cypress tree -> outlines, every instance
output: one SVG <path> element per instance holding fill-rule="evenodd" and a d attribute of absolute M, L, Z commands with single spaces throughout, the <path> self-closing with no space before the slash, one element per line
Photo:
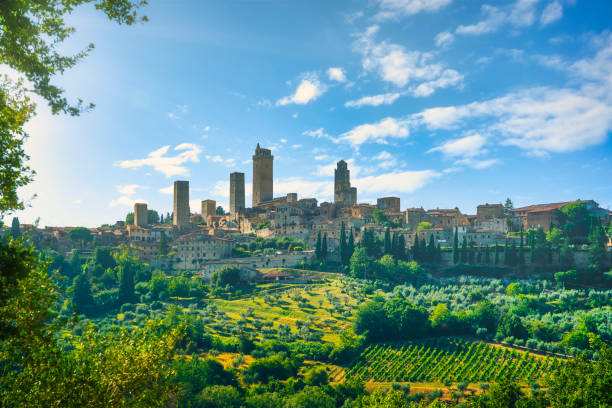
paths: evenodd
<path fill-rule="evenodd" d="M 391 254 L 391 240 L 390 229 L 388 226 L 385 231 L 384 240 L 384 254 Z"/>
<path fill-rule="evenodd" d="M 81 274 L 82 272 L 81 260 L 79 254 L 78 250 L 73 250 L 72 255 L 69 261 L 71 272 L 72 270 L 72 276 L 76 276 Z"/>
<path fill-rule="evenodd" d="M 396 259 L 398 259 L 398 238 L 397 233 L 394 232 L 392 235 L 391 242 L 391 252 L 392 256 Z"/>
<path fill-rule="evenodd" d="M 316 259 L 320 261 L 322 259 L 321 246 L 322 245 L 321 238 L 321 233 L 319 230 L 317 237 L 317 239 L 315 249 L 315 253 Z"/>
<path fill-rule="evenodd" d="M 160 254 L 163 256 L 167 255 L 169 248 L 166 235 L 164 231 L 162 231 L 160 236 L 159 249 Z"/>
<path fill-rule="evenodd" d="M 10 233 L 11 234 L 13 238 L 18 238 L 21 236 L 20 225 L 19 219 L 17 217 L 13 217 L 11 226 Z"/>
<path fill-rule="evenodd" d="M 420 254 L 419 243 L 418 234 L 415 234 L 414 243 L 412 248 L 412 252 L 413 260 L 418 262 L 420 259 Z"/>
<path fill-rule="evenodd" d="M 457 263 L 459 259 L 458 248 L 458 232 L 457 227 L 455 227 L 452 250 L 453 254 L 453 261 L 455 264 Z"/>
<path fill-rule="evenodd" d="M 398 250 L 397 248 L 398 254 L 398 259 L 403 260 L 404 260 L 406 256 L 405 249 L 406 244 L 404 235 L 403 234 L 399 234 L 398 243 Z"/>
<path fill-rule="evenodd" d="M 482 262 L 482 251 L 480 248 L 477 252 L 476 258 L 476 262 L 479 264 L 483 263 Z"/>
<path fill-rule="evenodd" d="M 490 264 L 490 248 L 488 244 L 485 248 L 484 261 L 485 264 Z"/>
<path fill-rule="evenodd" d="M 428 258 L 429 262 L 435 262 L 436 252 L 436 247 L 433 234 L 431 234 L 429 239 L 428 250 Z"/>
<path fill-rule="evenodd" d="M 422 262 L 427 262 L 428 260 L 428 255 L 427 244 L 425 238 L 426 237 L 423 237 L 420 242 L 419 247 L 420 254 L 420 258 Z"/>
<path fill-rule="evenodd" d="M 474 264 L 474 260 L 475 250 L 473 242 L 470 242 L 469 248 L 468 261 L 470 264 Z"/>
<path fill-rule="evenodd" d="M 533 263 L 534 263 L 535 257 L 535 235 L 533 230 L 529 230 L 530 250 L 530 262 Z"/>
<path fill-rule="evenodd" d="M 328 233 L 324 233 L 322 240 L 321 249 L 321 255 L 323 260 L 326 260 L 328 255 L 327 235 L 327 234 Z"/>
<path fill-rule="evenodd" d="M 347 245 L 347 256 L 350 264 L 350 259 L 355 249 L 354 237 L 353 232 L 353 228 L 351 227 Z"/>
<path fill-rule="evenodd" d="M 519 255 L 518 262 L 520 265 L 524 265 L 525 261 L 524 250 L 524 236 L 523 231 L 521 228 L 520 235 L 520 240 Z"/>
<path fill-rule="evenodd" d="M 89 311 L 94 304 L 93 296 L 91 289 L 91 284 L 85 273 L 79 273 L 75 279 L 74 283 L 72 300 L 74 306 L 79 313 L 84 313 Z"/>
<path fill-rule="evenodd" d="M 441 253 L 442 253 L 440 244 L 438 243 L 436 250 L 435 262 L 438 263 L 442 262 L 441 261 Z"/>
<path fill-rule="evenodd" d="M 341 224 L 340 236 L 339 249 L 339 254 L 340 260 L 343 265 L 348 265 L 347 248 L 346 236 L 345 225 L 343 221 Z"/>
<path fill-rule="evenodd" d="M 462 244 L 461 248 L 461 252 L 460 257 L 462 263 L 466 263 L 467 261 L 467 239 L 465 235 L 464 235 Z"/>
<path fill-rule="evenodd" d="M 126 303 L 132 302 L 134 298 L 134 289 L 135 285 L 134 278 L 134 271 L 132 265 L 129 263 L 120 267 L 120 280 L 118 296 L 119 303 L 120 305 Z"/>
<path fill-rule="evenodd" d="M 498 245 L 499 244 L 495 243 L 495 254 L 494 261 L 495 265 L 498 265 L 499 263 L 499 252 Z"/>
<path fill-rule="evenodd" d="M 506 237 L 504 248 L 504 264 L 509 265 L 508 241 Z"/>

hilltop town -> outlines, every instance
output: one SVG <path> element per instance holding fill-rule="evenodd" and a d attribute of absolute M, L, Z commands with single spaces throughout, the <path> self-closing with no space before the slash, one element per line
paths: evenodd
<path fill-rule="evenodd" d="M 40 228 L 29 225 L 12 226 L 23 231 L 27 230 L 31 241 L 40 249 L 48 248 L 66 254 L 76 249 L 84 255 L 98 246 L 129 247 L 133 253 L 153 267 L 164 270 L 195 270 L 207 278 L 214 271 L 226 265 L 235 265 L 241 268 L 247 277 L 259 268 L 288 267 L 313 264 L 321 260 L 321 244 L 325 243 L 325 260 L 342 261 L 341 246 L 350 239 L 358 246 L 367 234 L 382 243 L 387 235 L 408 259 L 418 260 L 418 246 L 435 248 L 438 253 L 435 260 L 436 264 L 449 266 L 460 261 L 473 264 L 497 263 L 489 249 L 518 251 L 532 243 L 525 232 L 539 230 L 549 235 L 561 230 L 567 220 L 566 209 L 579 205 L 592 218 L 607 226 L 612 219 L 612 212 L 599 206 L 593 199 L 540 204 L 514 208 L 509 198 L 505 204 L 484 203 L 477 206 L 476 214 L 465 214 L 458 208 L 445 209 L 401 208 L 400 197 L 378 197 L 376 204 L 358 202 L 358 190 L 351 185 L 349 168 L 344 160 L 338 161 L 334 174 L 334 202 L 321 202 L 311 197 L 300 198 L 297 192 L 274 198 L 274 157 L 271 150 L 257 145 L 252 160 L 253 167 L 252 204 L 247 208 L 245 201 L 245 173 L 234 172 L 229 175 L 229 209 L 227 213 L 212 199 L 204 199 L 198 212 L 191 212 L 189 181 L 174 181 L 173 213 L 160 216 L 145 203 L 134 203 L 134 212 L 123 221 L 97 228 L 48 227 Z M 290 237 L 283 248 L 271 246 L 248 252 L 250 242 Z M 588 253 L 575 247 L 574 262 L 576 266 L 587 266 Z M 458 259 L 450 249 L 462 245 L 465 252 L 474 251 L 473 258 Z M 563 263 L 558 250 L 548 261 L 551 266 Z M 587 243 L 588 230 L 583 232 L 573 243 Z M 528 267 L 535 260 L 527 259 L 515 264 Z M 511 262 L 501 260 L 507 265 L 513 266 Z"/>

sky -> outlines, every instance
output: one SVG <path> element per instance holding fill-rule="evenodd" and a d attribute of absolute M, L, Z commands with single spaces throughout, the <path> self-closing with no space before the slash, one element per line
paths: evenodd
<path fill-rule="evenodd" d="M 79 64 L 55 79 L 72 101 L 81 98 L 97 106 L 79 117 L 53 116 L 44 102 L 39 100 L 36 117 L 27 125 L 29 164 L 37 172 L 34 183 L 20 191 L 30 207 L 14 214 L 25 224 L 39 219 L 40 226 L 96 226 L 121 220 L 140 201 L 165 214 L 172 210 L 172 185 L 175 180 L 190 180 L 191 212 L 200 212 L 200 200 L 213 199 L 228 210 L 230 172 L 245 172 L 247 203 L 251 203 L 252 157 L 257 142 L 274 152 L 274 196 L 296 191 L 300 198 L 333 199 L 333 169 L 340 158 L 348 161 L 352 184 L 358 188 L 358 202 L 376 203 L 376 197 L 400 196 L 402 207 L 455 208 L 471 215 L 479 204 L 504 202 L 508 196 L 516 206 L 592 198 L 605 208 L 612 208 L 612 8 L 608 0 L 536 0 L 462 1 L 458 0 L 246 1 L 151 0 L 142 10 L 150 22 L 129 27 L 117 25 L 89 6 L 78 8 L 67 20 L 77 31 L 61 48 L 63 52 L 74 53 L 93 41 L 96 49 Z"/>

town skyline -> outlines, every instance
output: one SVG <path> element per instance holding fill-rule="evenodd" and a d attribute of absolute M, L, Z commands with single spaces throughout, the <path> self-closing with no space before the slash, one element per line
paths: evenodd
<path fill-rule="evenodd" d="M 427 8 L 405 9 L 387 2 L 318 3 L 319 12 L 299 4 L 231 4 L 226 7 L 184 0 L 179 6 L 157 3 L 145 7 L 149 23 L 128 28 L 106 24 L 92 9 L 78 9 L 70 19 L 77 31 L 65 46 L 74 49 L 91 40 L 97 45 L 90 57 L 58 79 L 70 99 L 82 97 L 98 106 L 77 118 L 51 116 L 46 103 L 38 100 L 38 115 L 28 125 L 27 153 L 31 156 L 30 166 L 38 172 L 34 182 L 20 192 L 25 199 L 37 194 L 29 209 L 11 214 L 27 224 L 39 218 L 42 225 L 99 225 L 123 218 L 139 200 L 164 213 L 170 211 L 172 181 L 190 179 L 194 198 L 212 198 L 229 210 L 229 172 L 246 172 L 247 203 L 251 200 L 249 167 L 253 146 L 259 141 L 275 154 L 275 192 L 333 200 L 333 167 L 342 158 L 351 166 L 353 183 L 361 192 L 357 201 L 374 203 L 378 196 L 398 195 L 403 207 L 458 208 L 470 214 L 482 202 L 502 202 L 509 196 L 516 206 L 592 198 L 605 208 L 612 207 L 612 190 L 606 176 L 612 173 L 611 154 L 612 102 L 609 97 L 612 41 L 606 1 L 509 1 L 462 3 L 448 0 Z M 258 24 L 281 10 L 284 16 Z"/>

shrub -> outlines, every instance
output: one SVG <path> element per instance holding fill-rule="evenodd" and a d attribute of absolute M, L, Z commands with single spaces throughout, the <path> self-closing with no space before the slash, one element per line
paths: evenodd
<path fill-rule="evenodd" d="M 124 303 L 120 308 L 120 312 L 123 313 L 130 311 L 130 312 L 134 312 L 135 310 L 135 305 L 131 303 Z"/>

